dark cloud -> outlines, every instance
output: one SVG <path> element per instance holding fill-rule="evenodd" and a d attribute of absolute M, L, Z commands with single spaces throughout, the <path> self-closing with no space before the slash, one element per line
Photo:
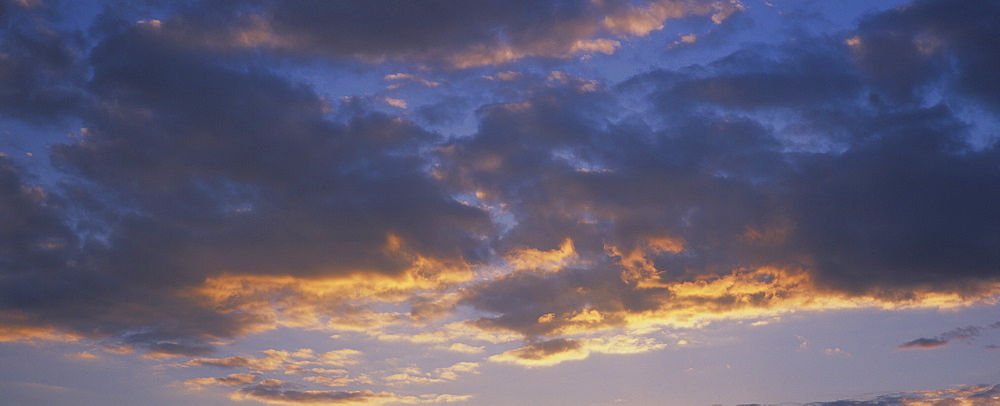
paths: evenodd
<path fill-rule="evenodd" d="M 985 406 L 995 404 L 1000 397 L 1000 386 L 977 385 L 961 387 L 953 389 L 907 392 L 878 396 L 872 399 L 858 400 L 842 400 L 826 402 L 813 402 L 804 404 L 803 406 L 902 406 L 914 404 L 955 405 Z"/>
<path fill-rule="evenodd" d="M 860 23 L 855 48 L 858 63 L 873 80 L 877 87 L 893 97 L 904 100 L 912 98 L 930 86 L 937 86 L 943 81 L 955 91 L 972 96 L 994 108 L 998 107 L 996 95 L 1000 92 L 1000 80 L 991 66 L 995 65 L 995 56 L 1000 50 L 1000 41 L 996 34 L 995 18 L 1000 12 L 1000 5 L 990 0 L 977 0 L 965 2 L 959 7 L 944 1 L 925 0 L 869 17 Z"/>
<path fill-rule="evenodd" d="M 693 79 L 680 81 L 654 96 L 663 107 L 682 107 L 694 100 L 713 106 L 746 110 L 777 108 L 819 108 L 851 101 L 861 89 L 861 83 L 851 63 L 843 58 L 845 45 L 833 39 L 821 38 L 812 38 L 806 44 L 785 44 L 781 49 L 771 49 L 765 46 L 751 47 L 738 51 L 708 65 L 709 75 L 695 73 Z"/>
<path fill-rule="evenodd" d="M 944 346 L 955 340 L 966 341 L 970 340 L 980 335 L 986 328 L 997 328 L 995 323 L 987 327 L 977 326 L 971 326 L 958 328 L 942 333 L 935 337 L 931 338 L 926 338 L 922 337 L 909 341 L 898 346 L 901 349 L 931 349 Z"/>
<path fill-rule="evenodd" d="M 6 214 L 0 221 L 0 267 L 5 277 L 10 278 L 37 272 L 53 272 L 66 266 L 73 256 L 78 242 L 76 236 L 66 224 L 63 216 L 64 202 L 58 196 L 50 194 L 46 189 L 28 183 L 27 175 L 17 166 L 12 158 L 6 155 L 0 154 L 0 210 Z"/>
<path fill-rule="evenodd" d="M 86 108 L 87 100 L 84 92 L 79 89 L 87 72 L 81 61 L 85 46 L 84 36 L 80 32 L 60 30 L 57 24 L 62 18 L 56 11 L 42 4 L 32 7 L 5 0 L 0 13 L 0 89 L 0 116 L 21 119 L 34 124 L 51 125 L 53 121 L 63 121 L 68 114 L 77 113 Z"/>
<path fill-rule="evenodd" d="M 965 125 L 953 117 L 947 107 L 937 107 L 876 116 L 862 126 L 869 134 L 858 134 L 867 138 L 843 153 L 800 160 L 801 170 L 794 179 L 793 201 L 797 210 L 794 216 L 796 242 L 809 252 L 820 280 L 859 292 L 873 285 L 887 287 L 958 283 L 995 278 L 1000 257 L 995 248 L 1000 240 L 1000 230 L 985 220 L 1000 214 L 988 201 L 1000 197 L 1000 190 L 993 186 L 1000 180 L 1000 173 L 993 164 L 999 157 L 997 147 L 981 151 L 964 151 Z"/>
<path fill-rule="evenodd" d="M 638 288 L 628 280 L 634 273 L 662 284 L 721 277 L 739 269 L 804 269 L 825 294 L 870 295 L 889 301 L 915 300 L 926 291 L 975 295 L 1000 277 L 1000 230 L 991 219 L 1000 218 L 1000 187 L 1000 146 L 994 141 L 985 147 L 973 145 L 974 124 L 957 114 L 971 102 L 962 96 L 923 106 L 915 104 L 916 85 L 882 83 L 887 80 L 912 80 L 878 76 L 859 59 L 852 38 L 892 28 L 896 18 L 910 18 L 945 3 L 925 2 L 864 20 L 858 32 L 804 38 L 775 47 L 749 47 L 705 66 L 642 74 L 614 89 L 582 92 L 572 86 L 536 90 L 519 102 L 485 106 L 479 110 L 480 128 L 475 136 L 454 141 L 442 152 L 448 181 L 505 210 L 513 219 L 497 245 L 501 254 L 525 247 L 552 251 L 569 237 L 588 266 L 569 267 L 558 273 L 517 273 L 469 288 L 463 303 L 494 314 L 476 321 L 479 327 L 509 329 L 531 336 L 559 333 L 559 316 L 546 324 L 538 320 L 547 314 L 574 314 L 589 308 L 608 314 L 648 311 L 681 302 L 665 290 Z M 944 94 L 965 90 L 943 70 L 913 73 L 913 80 L 944 87 Z M 638 93 L 648 104 L 646 114 L 615 119 L 619 105 Z M 656 248 L 654 241 L 673 241 L 674 249 Z M 988 14 L 993 10 L 978 2 L 972 8 Z M 943 13 L 935 18 L 951 21 L 955 13 Z M 978 41 L 968 36 L 954 36 L 954 41 Z M 746 300 L 766 304 L 766 296 Z M 880 66 L 904 63 L 886 59 Z M 911 28 L 932 25 L 913 22 Z M 992 108 L 972 101 L 975 108 Z"/>
<path fill-rule="evenodd" d="M 469 100 L 456 96 L 446 98 L 444 101 L 428 105 L 421 106 L 416 109 L 417 115 L 427 123 L 433 125 L 439 125 L 452 124 L 465 118 L 463 116 L 469 107 Z"/>
<path fill-rule="evenodd" d="M 565 352 L 575 350 L 580 348 L 581 344 L 577 341 L 565 339 L 556 339 L 552 340 L 534 343 L 520 349 L 514 351 L 510 354 L 518 358 L 528 360 L 540 360 Z"/>
<path fill-rule="evenodd" d="M 914 340 L 909 341 L 900 345 L 899 348 L 904 349 L 913 349 L 917 348 L 924 349 L 928 349 L 940 347 L 948 344 L 948 339 L 932 338 L 919 338 Z"/>
<path fill-rule="evenodd" d="M 637 312 L 657 307 L 656 299 L 662 299 L 666 296 L 656 290 L 643 295 L 633 294 L 629 285 L 623 282 L 616 269 L 610 267 L 607 269 L 566 269 L 555 275 L 539 275 L 528 273 L 519 273 L 474 286 L 464 292 L 464 300 L 459 304 L 470 305 L 489 314 L 499 314 L 492 317 L 484 317 L 474 321 L 474 325 L 482 329 L 514 331 L 530 336 L 542 336 L 555 333 L 570 323 L 563 319 L 541 324 L 538 319 L 548 314 L 571 314 L 587 307 L 611 313 L 623 310 Z M 601 322 L 609 325 L 622 324 L 622 320 L 608 319 Z"/>
<path fill-rule="evenodd" d="M 187 365 L 194 366 L 211 366 L 223 368 L 229 368 L 246 367 L 250 365 L 250 361 L 244 357 L 234 356 L 220 359 L 202 358 L 197 358 L 188 362 Z"/>
<path fill-rule="evenodd" d="M 422 260 L 421 277 L 432 278 L 443 269 L 504 261 L 525 250 L 551 251 L 571 240 L 577 260 L 554 273 L 530 267 L 464 288 L 458 303 L 489 314 L 471 322 L 482 329 L 514 331 L 534 339 L 584 327 L 604 328 L 626 324 L 626 316 L 696 305 L 721 310 L 778 303 L 792 292 L 683 298 L 669 284 L 737 280 L 776 287 L 781 273 L 803 272 L 827 294 L 872 295 L 891 301 L 917 300 L 921 291 L 973 294 L 1000 275 L 1000 204 L 1000 144 L 969 141 L 978 124 L 961 113 L 969 108 L 995 113 L 998 88 L 988 55 L 996 55 L 996 5 L 980 0 L 959 8 L 934 0 L 864 18 L 856 31 L 808 37 L 773 46 L 751 46 L 713 62 L 672 71 L 653 70 L 611 88 L 560 71 L 545 75 L 495 74 L 497 92 L 509 100 L 478 107 L 476 134 L 447 140 L 407 120 L 377 112 L 353 98 L 333 105 L 311 88 L 288 78 L 271 57 L 284 51 L 373 61 L 382 58 L 473 66 L 492 57 L 481 52 L 506 44 L 511 55 L 566 56 L 578 42 L 643 35 L 637 27 L 611 24 L 619 17 L 647 15 L 626 2 L 585 2 L 452 4 L 259 2 L 240 5 L 213 2 L 177 6 L 161 20 L 139 20 L 108 10 L 92 27 L 93 47 L 80 47 L 78 34 L 51 33 L 4 10 L 9 79 L 13 91 L 0 96 L 0 109 L 13 116 L 78 114 L 85 128 L 76 139 L 52 146 L 53 164 L 69 177 L 57 192 L 38 189 L 7 159 L 0 160 L 0 206 L 11 215 L 0 222 L 3 311 L 19 314 L 19 323 L 61 329 L 113 345 L 139 348 L 156 355 L 199 356 L 211 351 L 212 343 L 273 325 L 273 315 L 244 311 L 238 299 L 194 300 L 191 291 L 224 277 L 297 278 L 402 277 Z M 434 125 L 457 122 L 465 99 L 444 99 L 417 109 L 417 115 Z M 678 15 L 722 13 L 708 2 L 676 4 Z M 58 97 L 37 96 L 52 83 L 70 83 Z M 290 288 L 280 292 L 284 305 L 297 303 Z M 339 302 L 324 304 L 328 313 L 350 308 Z M 914 340 L 914 347 L 958 337 Z M 273 292 L 251 292 L 263 304 Z M 75 77 L 82 62 L 90 74 Z"/>
<path fill-rule="evenodd" d="M 526 57 L 561 58 L 581 53 L 612 53 L 625 38 L 644 35 L 662 27 L 663 21 L 692 15 L 720 22 L 742 9 L 737 3 L 698 1 L 691 2 L 669 1 L 634 2 L 618 1 L 595 2 L 574 0 L 570 1 L 483 1 L 472 4 L 434 1 L 417 4 L 405 1 L 347 4 L 308 1 L 258 2 L 236 6 L 226 3 L 190 8 L 161 23 L 165 33 L 177 43 L 228 51 L 252 48 L 265 48 L 296 55 L 321 55 L 340 60 L 357 58 L 366 62 L 405 61 L 460 68 L 509 63 Z"/>
<path fill-rule="evenodd" d="M 25 184 L 5 157 L 2 170 L 10 223 L 4 225 L 2 300 L 6 311 L 16 312 L 26 324 L 50 326 L 119 346 L 139 348 L 155 355 L 194 356 L 207 354 L 218 339 L 238 336 L 274 321 L 270 316 L 221 309 L 190 297 L 190 290 L 212 277 L 237 274 L 325 278 L 369 273 L 394 277 L 410 271 L 417 257 L 458 265 L 481 260 L 482 237 L 493 229 L 485 212 L 452 200 L 449 190 L 432 179 L 419 153 L 425 144 L 436 142 L 436 136 L 400 119 L 374 113 L 362 113 L 341 124 L 324 118 L 329 106 L 310 90 L 261 68 L 231 65 L 240 62 L 177 48 L 158 35 L 156 27 L 143 23 L 110 29 L 88 57 L 94 72 L 87 89 L 100 102 L 85 117 L 86 128 L 77 140 L 52 146 L 53 163 L 71 177 L 65 187 L 83 205 L 62 209 L 44 191 Z M 80 241 L 70 225 L 95 229 Z M 432 279 L 443 269 L 427 269 L 421 277 Z"/>
<path fill-rule="evenodd" d="M 306 391 L 289 388 L 287 384 L 282 383 L 271 380 L 266 380 L 256 385 L 238 390 L 235 394 L 241 398 L 250 399 L 266 402 L 279 402 L 285 404 L 367 404 L 378 399 L 389 398 L 391 394 L 368 391 Z"/>

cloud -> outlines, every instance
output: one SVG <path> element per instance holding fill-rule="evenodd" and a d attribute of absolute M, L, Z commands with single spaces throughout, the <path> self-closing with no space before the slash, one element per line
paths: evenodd
<path fill-rule="evenodd" d="M 481 353 L 485 350 L 485 346 L 471 346 L 467 344 L 461 343 L 452 343 L 451 345 L 445 346 L 438 346 L 434 348 L 439 349 L 450 351 L 462 353 L 466 353 L 470 354 Z"/>
<path fill-rule="evenodd" d="M 256 375 L 250 374 L 231 374 L 222 378 L 199 378 L 188 380 L 184 382 L 185 386 L 192 389 L 200 389 L 206 386 L 212 385 L 233 386 L 247 385 L 255 382 L 260 378 Z"/>
<path fill-rule="evenodd" d="M 953 7 L 942 1 L 918 1 L 907 7 L 888 11 L 861 21 L 857 35 L 848 40 L 860 67 L 873 79 L 874 84 L 888 96 L 901 100 L 915 100 L 935 82 L 944 78 L 952 90 L 969 96 L 996 107 L 995 98 L 989 98 L 1000 90 L 1000 84 L 994 75 L 988 73 L 987 61 L 981 56 L 996 52 L 999 46 L 994 35 L 995 28 L 991 26 L 991 17 L 1000 13 L 1000 8 L 994 1 L 975 0 L 960 7 Z"/>
<path fill-rule="evenodd" d="M 864 19 L 856 32 L 808 38 L 775 46 L 748 47 L 702 67 L 640 74 L 617 87 L 584 94 L 568 85 L 532 91 L 521 100 L 485 106 L 478 111 L 481 126 L 474 136 L 453 140 L 442 150 L 442 179 L 471 192 L 486 204 L 501 205 L 513 219 L 496 246 L 500 253 L 518 259 L 525 253 L 558 253 L 564 241 L 572 241 L 574 262 L 549 267 L 548 273 L 510 272 L 468 287 L 461 302 L 486 314 L 473 324 L 488 331 L 515 331 L 530 337 L 552 337 L 617 327 L 657 324 L 694 326 L 712 319 L 765 317 L 794 309 L 938 306 L 991 298 L 997 286 L 997 227 L 989 219 L 1000 216 L 994 206 L 1000 174 L 994 164 L 1000 157 L 995 140 L 977 145 L 975 131 L 988 131 L 959 113 L 962 108 L 989 108 L 963 95 L 962 86 L 943 71 L 921 80 L 938 87 L 946 99 L 919 104 L 897 93 L 861 61 L 847 39 L 892 29 L 897 19 L 919 19 L 901 26 L 905 35 L 926 26 L 958 24 L 956 13 L 929 14 L 943 3 L 921 3 Z M 645 115 L 617 119 L 616 111 L 625 96 L 642 96 Z M 952 36 L 956 46 L 984 47 L 979 39 Z M 992 8 L 978 1 L 973 9 L 991 13 Z"/>
<path fill-rule="evenodd" d="M 427 162 L 416 154 L 422 144 L 435 141 L 435 136 L 404 120 L 371 112 L 342 123 L 324 119 L 326 103 L 312 91 L 269 72 L 232 70 L 203 55 L 171 47 L 147 27 L 127 26 L 105 32 L 89 57 L 94 73 L 87 90 L 100 102 L 82 118 L 88 125 L 79 137 L 51 147 L 55 165 L 70 178 L 64 191 L 80 204 L 64 209 L 59 196 L 30 185 L 8 159 L 3 159 L 4 203 L 19 221 L 6 226 L 3 245 L 6 277 L 0 281 L 4 310 L 24 319 L 23 324 L 39 329 L 49 326 L 164 356 L 200 356 L 212 351 L 213 342 L 275 327 L 278 323 L 322 325 L 338 311 L 326 300 L 349 290 L 368 300 L 378 300 L 378 295 L 455 283 L 470 278 L 469 263 L 479 260 L 483 234 L 492 230 L 487 213 L 452 200 L 449 191 L 421 169 Z M 278 314 L 269 304 L 272 297 L 285 294 L 311 295 L 315 301 L 284 300 L 297 304 Z M 260 280 L 259 287 L 274 286 L 274 291 L 244 290 L 245 282 Z M 372 288 L 358 291 L 361 280 Z M 317 291 L 316 286 L 330 286 L 330 291 Z"/>
<path fill-rule="evenodd" d="M 54 195 L 45 188 L 28 183 L 28 177 L 10 156 L 0 153 L 0 209 L 9 214 L 0 223 L 0 260 L 6 273 L 13 277 L 35 271 L 56 271 L 64 267 L 66 262 L 72 258 L 78 241 L 76 236 L 64 222 L 62 210 L 64 206 L 60 196 Z M 4 295 L 8 304 L 28 299 L 16 295 L 11 291 Z"/>
<path fill-rule="evenodd" d="M 481 363 L 471 362 L 460 362 L 448 367 L 437 368 L 432 372 L 424 372 L 415 366 L 400 368 L 395 370 L 396 373 L 388 375 L 382 378 L 389 386 L 418 385 L 447 382 L 461 379 L 463 375 L 478 374 Z"/>
<path fill-rule="evenodd" d="M 246 358 L 237 356 L 218 359 L 198 358 L 188 361 L 186 365 L 193 366 L 213 366 L 223 368 L 227 368 L 246 367 L 250 365 L 251 361 Z"/>
<path fill-rule="evenodd" d="M 308 404 L 349 405 L 374 405 L 390 403 L 403 404 L 443 403 L 460 402 L 472 399 L 469 395 L 432 394 L 417 396 L 406 396 L 398 395 L 387 392 L 375 392 L 367 390 L 357 391 L 315 391 L 295 389 L 294 385 L 279 380 L 269 379 L 252 386 L 240 389 L 232 394 L 231 398 L 235 400 L 254 400 L 270 404 L 285 404 L 289 405 Z"/>
<path fill-rule="evenodd" d="M 447 88 L 450 69 L 615 51 L 625 41 L 657 31 L 670 19 L 689 17 L 719 23 L 742 9 L 737 2 L 531 2 L 425 4 L 368 2 L 345 14 L 339 2 L 310 8 L 299 2 L 266 2 L 231 8 L 219 2 L 167 10 L 159 20 L 126 18 L 109 9 L 94 24 L 88 46 L 79 46 L 77 34 L 48 29 L 47 19 L 5 26 L 3 67 L 12 92 L 0 95 L 0 113 L 26 121 L 71 116 L 85 129 L 50 148 L 59 182 L 39 182 L 7 156 L 0 160 L 0 231 L 0 340 L 77 340 L 150 356 L 193 358 L 182 364 L 301 374 L 323 386 L 358 384 L 374 378 L 352 373 L 369 355 L 345 350 L 323 353 L 275 351 L 210 359 L 218 343 L 280 327 L 354 332 L 380 342 L 404 342 L 469 354 L 487 352 L 485 343 L 526 342 L 489 360 L 537 367 L 602 354 L 635 354 L 665 346 L 639 332 L 665 327 L 694 328 L 718 320 L 759 319 L 802 310 L 869 308 L 948 308 L 988 300 L 998 292 L 998 225 L 1000 146 L 969 111 L 995 112 L 996 78 L 987 55 L 996 55 L 995 3 L 974 0 L 963 10 L 930 0 L 863 18 L 856 29 L 772 45 L 749 45 L 709 63 L 672 70 L 654 69 L 613 85 L 551 68 L 468 73 L 494 91 L 480 99 L 456 96 L 418 105 L 419 97 L 369 98 L 412 110 L 430 124 L 454 124 L 474 115 L 472 134 L 449 138 L 350 98 L 336 104 L 281 65 L 310 66 L 317 54 L 341 60 L 416 62 L 423 74 L 375 72 L 384 81 Z M 309 391 L 262 381 L 237 393 L 242 397 L 274 402 L 377 402 L 395 396 L 363 391 Z M 957 330 L 904 343 L 900 348 L 927 348 L 974 337 L 978 330 Z M 435 383 L 461 371 L 398 372 L 398 383 Z"/>
<path fill-rule="evenodd" d="M 290 405 L 303 404 L 376 404 L 391 400 L 392 395 L 384 392 L 360 391 L 305 391 L 288 388 L 288 384 L 274 379 L 263 381 L 256 385 L 238 390 L 231 397 L 235 400 L 255 400 L 271 404 L 286 404 Z"/>
<path fill-rule="evenodd" d="M 665 348 L 666 344 L 661 343 L 651 338 L 620 335 L 601 338 L 594 338 L 572 339 L 560 338 L 532 343 L 520 348 L 489 357 L 490 361 L 520 365 L 531 368 L 536 367 L 557 365 L 563 362 L 587 359 L 592 353 L 615 354 L 636 354 Z"/>
<path fill-rule="evenodd" d="M 941 347 L 947 345 L 953 340 L 968 341 L 978 336 L 987 328 L 996 328 L 996 322 L 994 324 L 986 327 L 976 326 L 971 326 L 958 328 L 942 333 L 935 337 L 931 338 L 922 337 L 909 341 L 898 346 L 899 349 L 931 349 Z"/>
<path fill-rule="evenodd" d="M 345 349 L 329 351 L 321 354 L 316 354 L 310 349 L 303 349 L 293 352 L 282 350 L 268 349 L 255 356 L 245 355 L 222 358 L 195 358 L 177 366 L 191 367 L 208 366 L 228 369 L 237 368 L 246 368 L 256 373 L 280 371 L 286 374 L 335 373 L 347 372 L 338 368 L 352 366 L 361 363 L 362 352 L 351 349 Z"/>
<path fill-rule="evenodd" d="M 517 364 L 527 366 L 548 366 L 558 364 L 565 361 L 572 360 L 579 360 L 587 358 L 589 354 L 581 348 L 582 344 L 576 340 L 564 339 L 560 338 L 531 344 L 521 348 L 505 352 L 501 354 L 490 357 L 491 361 Z"/>
<path fill-rule="evenodd" d="M 80 88 L 87 72 L 82 59 L 86 45 L 83 32 L 59 30 L 58 25 L 63 16 L 49 5 L 38 2 L 25 1 L 5 4 L 0 20 L 0 85 L 4 90 L 0 95 L 0 112 L 4 117 L 21 119 L 34 124 L 48 126 L 60 122 L 65 122 L 69 115 L 84 110 L 89 102 L 85 93 Z"/>
<path fill-rule="evenodd" d="M 1000 399 L 1000 390 L 997 386 L 979 385 L 969 385 L 948 389 L 906 392 L 879 396 L 870 399 L 854 400 L 842 400 L 830 402 L 812 402 L 806 405 L 811 406 L 871 406 L 892 405 L 907 406 L 934 405 L 955 405 L 984 406 L 994 404 Z"/>
<path fill-rule="evenodd" d="M 214 6 L 207 10 L 196 9 L 162 22 L 157 31 L 177 44 L 223 50 L 264 48 L 283 53 L 327 56 L 337 59 L 358 59 L 369 62 L 410 61 L 447 67 L 464 68 L 506 64 L 525 58 L 565 58 L 581 54 L 614 53 L 624 40 L 662 29 L 667 20 L 693 16 L 710 19 L 718 25 L 744 8 L 738 1 L 687 1 L 658 0 L 640 2 L 610 1 L 598 2 L 576 1 L 566 2 L 490 1 L 459 5 L 439 2 L 416 5 L 403 2 L 346 6 L 334 3 L 320 4 L 298 1 L 259 4 L 255 7 Z M 224 15 L 229 23 L 220 24 L 201 15 Z"/>

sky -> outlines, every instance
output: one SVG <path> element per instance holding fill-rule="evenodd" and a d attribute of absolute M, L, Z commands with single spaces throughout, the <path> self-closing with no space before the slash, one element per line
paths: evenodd
<path fill-rule="evenodd" d="M 2 0 L 0 15 L 0 405 L 647 405 L 970 406 L 1000 404 L 1000 4 L 992 0 L 642 0 L 102 1 Z"/>

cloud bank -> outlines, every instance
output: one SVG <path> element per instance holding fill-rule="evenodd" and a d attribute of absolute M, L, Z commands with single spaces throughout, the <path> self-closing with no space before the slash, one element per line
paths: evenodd
<path fill-rule="evenodd" d="M 531 367 L 549 366 L 599 353 L 622 354 L 656 350 L 666 345 L 643 334 L 658 328 L 694 328 L 717 320 L 762 318 L 800 310 L 948 307 L 995 301 L 1000 277 L 1000 146 L 996 132 L 1000 85 L 993 56 L 1000 54 L 996 1 L 923 1 L 864 17 L 849 31 L 812 35 L 777 44 L 750 44 L 708 63 L 675 69 L 653 68 L 614 84 L 555 69 L 540 75 L 513 71 L 514 63 L 611 54 L 678 19 L 722 26 L 744 8 L 738 1 L 353 3 L 255 2 L 238 5 L 208 2 L 157 8 L 160 19 L 137 18 L 148 9 L 104 9 L 86 32 L 65 27 L 57 9 L 8 1 L 1 10 L 0 116 L 35 128 L 79 122 L 71 137 L 49 146 L 52 174 L 35 174 L 11 155 L 0 161 L 0 339 L 83 341 L 114 351 L 187 359 L 182 365 L 248 370 L 192 382 L 189 387 L 241 386 L 232 397 L 275 403 L 445 402 L 454 398 L 409 397 L 376 390 L 311 391 L 249 372 L 351 368 L 353 354 L 333 354 L 325 361 L 289 354 L 211 358 L 223 342 L 282 327 L 368 333 L 375 339 L 430 343 L 463 354 L 479 353 L 486 343 L 521 343 L 519 348 L 482 355 L 484 360 Z M 419 114 L 436 123 L 460 123 L 466 97 L 409 101 L 383 94 L 333 100 L 288 66 L 372 66 L 395 63 L 401 72 L 378 76 L 386 81 L 407 80 L 435 90 L 472 83 L 496 95 L 473 109 L 475 127 L 466 135 L 448 136 L 420 123 Z M 972 327 L 903 343 L 900 348 L 932 348 L 979 333 Z M 317 374 L 316 383 L 361 385 L 362 378 Z M 398 382 L 449 379 L 400 371 Z M 413 79 L 449 73 L 457 83 Z M 388 112 L 372 101 L 391 102 L 400 111 Z"/>

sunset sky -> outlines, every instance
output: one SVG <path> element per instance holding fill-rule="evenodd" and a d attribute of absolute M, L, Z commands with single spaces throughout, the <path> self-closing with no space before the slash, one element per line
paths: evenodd
<path fill-rule="evenodd" d="M 1000 2 L 993 0 L 598 0 L 138 1 L 0 0 L 0 405 L 707 405 L 768 404 L 830 406 L 1000 405 Z"/>

